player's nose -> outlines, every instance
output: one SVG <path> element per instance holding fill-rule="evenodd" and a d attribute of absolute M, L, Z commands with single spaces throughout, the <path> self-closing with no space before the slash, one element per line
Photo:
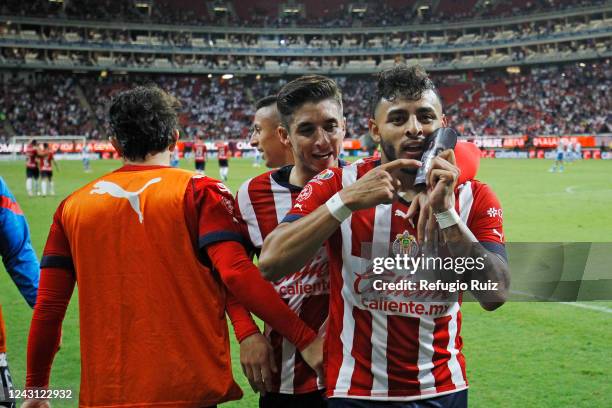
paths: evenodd
<path fill-rule="evenodd" d="M 417 116 L 411 116 L 408 121 L 406 125 L 405 132 L 405 136 L 415 138 L 423 135 L 423 131 L 421 123 L 420 123 L 416 117 Z"/>
<path fill-rule="evenodd" d="M 257 132 L 253 131 L 251 134 L 251 136 L 249 142 L 251 146 L 256 148 L 257 147 L 259 143 L 259 139 L 257 135 Z"/>

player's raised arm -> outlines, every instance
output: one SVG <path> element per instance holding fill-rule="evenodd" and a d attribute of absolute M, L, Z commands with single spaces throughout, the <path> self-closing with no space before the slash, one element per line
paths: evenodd
<path fill-rule="evenodd" d="M 315 180 L 310 182 L 305 189 L 311 188 L 312 193 L 297 202 L 285 220 L 295 222 L 283 222 L 265 239 L 260 256 L 258 267 L 267 280 L 276 280 L 300 269 L 338 228 L 343 221 L 350 216 L 353 211 L 374 207 L 379 204 L 391 202 L 400 183 L 392 174 L 402 168 L 415 168 L 421 165 L 419 161 L 406 159 L 398 159 L 375 168 L 347 188 L 342 189 L 339 173 L 334 174 L 335 180 Z"/>

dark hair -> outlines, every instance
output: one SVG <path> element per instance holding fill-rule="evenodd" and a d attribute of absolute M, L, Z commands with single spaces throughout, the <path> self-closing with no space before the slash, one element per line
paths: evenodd
<path fill-rule="evenodd" d="M 255 106 L 257 111 L 258 110 L 264 108 L 277 103 L 277 95 L 269 95 L 262 98 L 257 101 Z"/>
<path fill-rule="evenodd" d="M 342 94 L 340 89 L 334 81 L 328 77 L 317 75 L 310 75 L 301 77 L 290 82 L 283 86 L 278 94 L 277 100 L 277 104 L 281 119 L 281 125 L 288 130 L 292 114 L 299 108 L 306 103 L 310 102 L 315 103 L 328 99 L 334 99 L 342 109 Z"/>
<path fill-rule="evenodd" d="M 32 139 L 34 140 L 31 140 L 31 145 L 35 146 L 38 143 L 36 139 Z"/>
<path fill-rule="evenodd" d="M 375 94 L 371 104 L 371 115 L 374 117 L 376 109 L 379 103 L 383 98 L 392 101 L 399 98 L 400 99 L 417 100 L 421 98 L 423 93 L 428 90 L 432 90 L 436 95 L 442 105 L 441 98 L 435 85 L 428 75 L 424 68 L 420 65 L 408 66 L 404 64 L 400 64 L 383 71 L 378 74 L 377 92 Z"/>
<path fill-rule="evenodd" d="M 180 106 L 179 100 L 155 86 L 139 86 L 132 89 L 122 92 L 112 99 L 109 111 L 110 122 L 111 128 L 121 148 L 121 155 L 130 160 L 144 160 L 147 155 L 161 152 L 174 142 L 173 133 L 177 126 L 177 110 Z"/>
<path fill-rule="evenodd" d="M 43 147 L 46 148 L 50 147 L 49 146 L 49 144 L 45 142 L 44 144 L 43 142 Z"/>

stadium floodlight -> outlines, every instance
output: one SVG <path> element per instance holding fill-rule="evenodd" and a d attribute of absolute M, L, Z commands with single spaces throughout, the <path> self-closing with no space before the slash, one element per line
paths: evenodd
<path fill-rule="evenodd" d="M 64 4 L 62 3 L 65 1 L 61 0 L 49 0 L 50 3 Z"/>
<path fill-rule="evenodd" d="M 350 4 L 349 7 L 349 11 L 351 14 L 362 15 L 366 13 L 368 9 L 368 7 L 366 3 L 360 3 L 356 4 Z"/>
<path fill-rule="evenodd" d="M 510 66 L 506 68 L 507 73 L 512 74 L 520 74 L 521 72 L 521 70 L 519 66 Z"/>
<path fill-rule="evenodd" d="M 231 79 L 235 76 L 232 74 L 223 74 L 222 77 L 222 79 L 227 80 Z"/>
<path fill-rule="evenodd" d="M 228 10 L 227 6 L 223 5 L 216 5 L 213 7 L 213 11 L 219 13 L 227 13 L 228 11 Z"/>
<path fill-rule="evenodd" d="M 137 8 L 146 9 L 152 7 L 152 0 L 135 0 L 134 3 L 135 7 Z"/>

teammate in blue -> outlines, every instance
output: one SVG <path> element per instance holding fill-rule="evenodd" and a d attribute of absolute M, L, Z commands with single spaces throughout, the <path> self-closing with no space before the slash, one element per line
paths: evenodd
<path fill-rule="evenodd" d="M 24 298 L 30 306 L 34 307 L 36 300 L 39 278 L 39 263 L 31 244 L 28 225 L 21 209 L 2 177 L 0 177 L 0 252 L 4 266 Z M 13 387 L 6 356 L 6 334 L 0 306 L 0 407 L 15 408 L 15 403 L 9 396 L 9 392 Z"/>
<path fill-rule="evenodd" d="M 564 144 L 559 140 L 556 151 L 556 158 L 555 162 L 553 166 L 549 171 L 551 172 L 555 172 L 558 170 L 559 172 L 563 172 L 564 168 L 564 164 L 565 148 Z"/>

